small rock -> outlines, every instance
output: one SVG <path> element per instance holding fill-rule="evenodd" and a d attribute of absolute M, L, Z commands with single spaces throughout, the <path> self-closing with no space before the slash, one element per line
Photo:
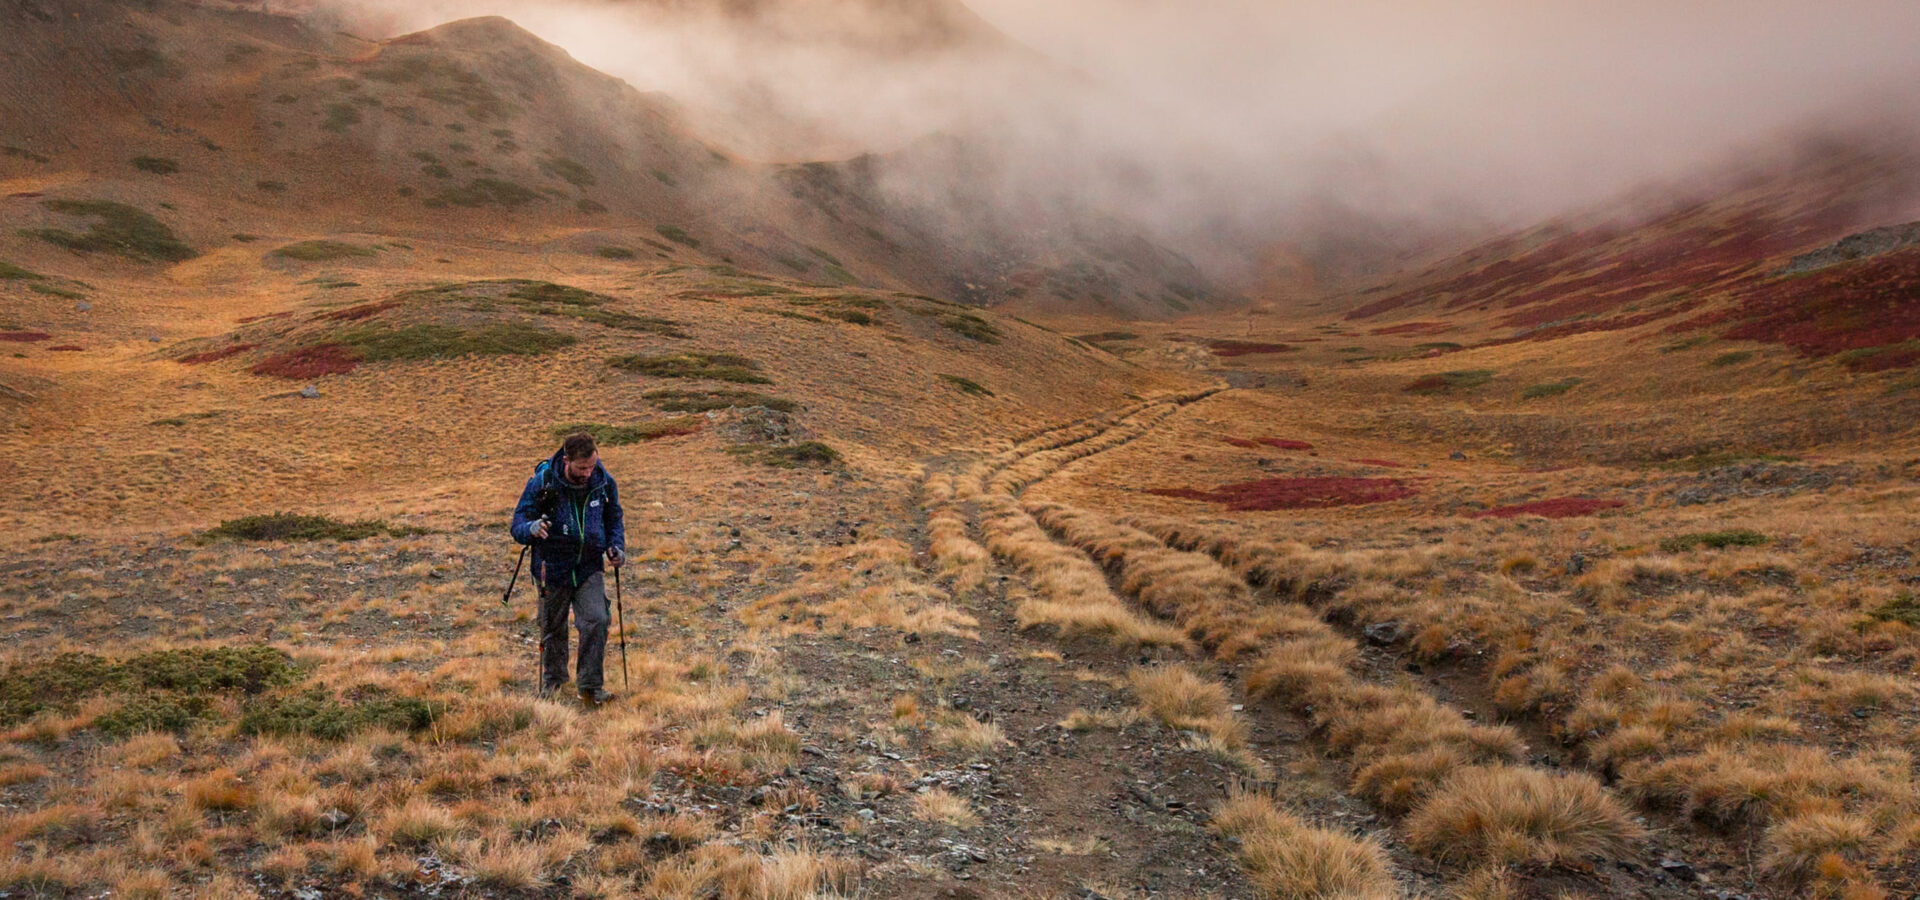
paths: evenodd
<path fill-rule="evenodd" d="M 84 300 L 76 303 L 75 310 L 81 312 L 87 312 L 92 308 L 90 303 Z"/>
<path fill-rule="evenodd" d="M 1683 881 L 1693 881 L 1697 879 L 1697 874 L 1692 866 L 1684 862 L 1670 858 L 1662 858 L 1658 864 L 1662 871 Z"/>
<path fill-rule="evenodd" d="M 1574 552 L 1569 558 L 1566 568 L 1567 573 L 1576 575 L 1585 573 L 1589 567 L 1589 561 L 1586 555 L 1580 552 Z"/>
<path fill-rule="evenodd" d="M 1467 457 L 1465 453 L 1461 451 L 1455 450 L 1450 453 L 1449 458 L 1452 461 L 1466 461 Z"/>
<path fill-rule="evenodd" d="M 1389 621 L 1366 626 L 1363 630 L 1365 636 L 1368 641 L 1374 644 L 1383 646 L 1392 644 L 1399 639 L 1401 632 L 1401 624 L 1397 621 Z"/>
<path fill-rule="evenodd" d="M 147 340 L 151 343 L 162 343 L 162 338 L 157 335 L 149 336 Z"/>
<path fill-rule="evenodd" d="M 877 818 L 877 814 L 873 809 L 867 808 L 863 808 L 856 811 L 856 817 L 860 819 L 864 822 L 872 822 Z"/>
<path fill-rule="evenodd" d="M 299 390 L 299 396 L 305 399 L 317 399 L 322 396 L 316 385 L 308 385 Z"/>

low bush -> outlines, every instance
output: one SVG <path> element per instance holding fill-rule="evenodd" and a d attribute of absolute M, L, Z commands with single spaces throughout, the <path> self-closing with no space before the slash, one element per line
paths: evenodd
<path fill-rule="evenodd" d="M 609 359 L 609 364 L 618 369 L 644 375 L 672 378 L 699 378 L 746 384 L 770 384 L 772 380 L 759 373 L 759 364 L 739 355 L 710 353 L 682 353 L 658 356 L 626 356 Z"/>
<path fill-rule="evenodd" d="M 840 452 L 825 444 L 814 440 L 788 446 L 772 447 L 761 447 L 750 445 L 739 445 L 729 448 L 729 452 L 739 456 L 749 457 L 763 464 L 781 468 L 796 468 L 813 465 L 828 466 L 838 463 L 842 458 Z"/>
<path fill-rule="evenodd" d="M 604 446 L 622 446 L 669 437 L 696 434 L 703 428 L 704 420 L 697 416 L 683 416 L 670 419 L 620 426 L 595 423 L 578 423 L 555 426 L 550 432 L 555 439 L 562 439 L 576 432 L 585 432 L 593 436 L 597 444 Z"/>
<path fill-rule="evenodd" d="M 378 520 L 343 522 L 326 517 L 283 513 L 275 513 L 228 520 L 201 534 L 202 541 L 221 540 L 252 541 L 315 541 L 320 540 L 353 541 L 385 534 L 411 533 L 411 530 L 397 530 Z"/>
<path fill-rule="evenodd" d="M 1524 389 L 1522 393 L 1522 399 L 1537 399 L 1561 395 L 1566 393 L 1582 383 L 1582 379 L 1570 377 L 1561 381 L 1533 385 Z"/>
<path fill-rule="evenodd" d="M 970 394 L 989 397 L 995 396 L 993 392 L 976 382 L 961 376 L 949 374 L 940 374 L 942 379 L 954 385 L 964 392 Z"/>
<path fill-rule="evenodd" d="M 308 262 L 330 261 L 348 258 L 377 256 L 377 251 L 371 248 L 327 240 L 309 240 L 283 246 L 271 251 L 272 256 Z"/>
<path fill-rule="evenodd" d="M 434 198 L 441 203 L 470 208 L 492 205 L 508 207 L 518 207 L 541 199 L 540 193 L 515 183 L 493 178 L 474 178 L 464 186 L 445 190 Z"/>
<path fill-rule="evenodd" d="M 170 175 L 178 172 L 180 167 L 177 161 L 171 159 L 143 155 L 132 158 L 129 162 L 132 167 L 140 171 L 160 175 Z"/>
<path fill-rule="evenodd" d="M 971 313 L 941 313 L 938 317 L 939 324 L 967 339 L 982 343 L 999 344 L 1001 333 L 998 328 L 984 318 Z"/>
<path fill-rule="evenodd" d="M 675 243 L 681 244 L 690 248 L 696 248 L 700 247 L 700 241 L 692 237 L 683 229 L 677 226 L 669 225 L 661 225 L 655 229 L 661 236 Z"/>
<path fill-rule="evenodd" d="M 1483 385 L 1493 380 L 1495 373 L 1491 370 L 1458 370 L 1424 376 L 1408 384 L 1403 390 L 1410 393 L 1432 394 L 1469 389 Z"/>
<path fill-rule="evenodd" d="M 144 261 L 178 262 L 196 257 L 199 253 L 177 239 L 168 227 L 150 215 L 134 207 L 109 201 L 47 200 L 42 205 L 54 212 L 93 220 L 87 232 L 79 234 L 60 229 L 48 228 L 26 230 L 21 233 L 76 252 L 104 252 Z"/>
<path fill-rule="evenodd" d="M 327 740 L 338 740 L 366 730 L 410 732 L 425 730 L 446 713 L 448 705 L 442 701 L 396 696 L 384 690 L 367 689 L 351 702 L 342 702 L 317 689 L 297 694 L 262 698 L 247 704 L 242 711 L 240 732 L 250 735 L 305 735 Z"/>
<path fill-rule="evenodd" d="M 1659 546 L 1664 552 L 1679 553 L 1698 548 L 1722 549 L 1735 546 L 1761 546 L 1769 543 L 1771 539 L 1762 534 L 1748 530 L 1727 530 L 1723 531 L 1686 534 L 1662 540 Z"/>
<path fill-rule="evenodd" d="M 1750 351 L 1732 351 L 1713 357 L 1708 364 L 1713 367 L 1728 367 L 1747 362 L 1754 358 L 1754 353 Z"/>
<path fill-rule="evenodd" d="M 302 675 L 287 655 L 268 646 L 218 647 L 157 651 L 117 661 L 86 653 L 66 653 L 42 661 L 12 665 L 0 679 L 0 726 L 14 725 L 46 710 L 70 710 L 89 697 L 105 692 L 169 692 L 194 696 L 233 691 L 252 693 L 297 682 Z M 157 703 L 150 710 L 130 710 L 125 716 L 131 722 L 145 714 L 162 715 Z"/>
<path fill-rule="evenodd" d="M 792 412 L 800 407 L 794 401 L 741 390 L 724 390 L 704 391 L 669 389 L 648 391 L 643 396 L 664 410 L 674 412 L 702 412 L 739 407 L 761 407 L 783 412 Z"/>
<path fill-rule="evenodd" d="M 603 258 L 613 260 L 630 260 L 636 258 L 636 253 L 630 248 L 618 246 L 603 246 L 596 249 L 595 254 Z"/>
<path fill-rule="evenodd" d="M 577 341 L 574 337 L 520 322 L 506 322 L 488 325 L 472 330 L 436 323 L 419 323 L 395 329 L 377 327 L 361 328 L 343 332 L 338 337 L 339 343 L 350 349 L 364 362 L 455 358 L 464 356 L 537 355 L 571 345 Z"/>
<path fill-rule="evenodd" d="M 589 187 L 597 183 L 597 177 L 582 164 L 564 157 L 551 157 L 540 160 L 539 165 L 543 173 L 563 180 L 577 188 Z"/>
<path fill-rule="evenodd" d="M 0 281 L 11 280 L 26 280 L 33 281 L 42 280 L 43 276 L 20 267 L 0 261 Z"/>
<path fill-rule="evenodd" d="M 1887 602 L 1868 614 L 1869 618 L 1876 621 L 1900 622 L 1911 626 L 1920 627 L 1920 599 L 1911 593 L 1903 593 L 1894 599 Z"/>

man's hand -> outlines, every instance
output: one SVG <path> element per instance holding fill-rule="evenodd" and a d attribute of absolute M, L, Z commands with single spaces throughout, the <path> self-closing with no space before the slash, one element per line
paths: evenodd
<path fill-rule="evenodd" d="M 624 553 L 617 548 L 609 548 L 606 553 L 608 563 L 617 570 L 623 566 L 625 560 Z"/>
<path fill-rule="evenodd" d="M 528 533 L 531 539 L 544 539 L 548 537 L 548 521 L 544 518 L 537 521 Z"/>

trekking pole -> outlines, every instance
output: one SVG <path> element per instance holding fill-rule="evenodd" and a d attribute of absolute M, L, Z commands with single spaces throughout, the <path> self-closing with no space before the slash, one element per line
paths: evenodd
<path fill-rule="evenodd" d="M 627 656 L 627 646 L 624 625 L 623 605 L 620 574 L 622 567 L 615 567 L 616 595 L 616 608 L 617 622 L 620 633 L 620 643 L 622 660 L 623 680 L 623 690 L 630 690 L 630 678 L 628 673 Z"/>
<path fill-rule="evenodd" d="M 511 594 L 516 583 L 518 574 L 524 563 L 529 547 L 524 544 L 508 586 L 502 596 L 501 603 L 503 607 L 509 605 Z"/>

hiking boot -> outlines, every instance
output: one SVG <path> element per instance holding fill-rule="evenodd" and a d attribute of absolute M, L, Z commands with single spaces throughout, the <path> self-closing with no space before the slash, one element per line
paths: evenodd
<path fill-rule="evenodd" d="M 557 684 L 544 684 L 539 687 L 537 691 L 537 696 L 541 699 L 552 699 L 564 688 L 566 683 L 562 682 Z"/>
<path fill-rule="evenodd" d="M 592 706 L 599 706 L 613 701 L 617 697 L 612 693 L 600 688 L 581 690 L 578 695 L 583 703 Z"/>

